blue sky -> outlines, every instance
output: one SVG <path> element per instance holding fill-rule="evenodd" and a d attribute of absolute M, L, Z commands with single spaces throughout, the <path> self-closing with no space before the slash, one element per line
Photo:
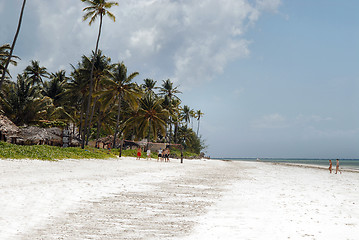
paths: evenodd
<path fill-rule="evenodd" d="M 180 96 L 185 104 L 196 110 L 201 109 L 205 114 L 201 122 L 200 131 L 208 146 L 206 153 L 213 157 L 272 157 L 359 158 L 359 125 L 358 96 L 359 60 L 358 1 L 350 0 L 343 1 L 335 0 L 320 1 L 300 0 L 283 1 L 279 0 L 206 0 L 195 2 L 187 0 L 178 1 L 162 0 L 123 0 L 113 11 L 117 17 L 116 23 L 105 20 L 100 47 L 114 61 L 124 61 L 130 71 L 140 71 L 139 82 L 148 77 L 159 81 L 170 78 L 184 91 Z M 34 0 L 27 3 L 24 22 L 15 52 L 22 59 L 18 66 L 11 68 L 13 75 L 20 71 L 33 59 L 38 60 L 51 71 L 62 69 L 70 70 L 70 64 L 76 64 L 82 54 L 88 54 L 95 44 L 97 25 L 89 27 L 81 19 L 83 2 L 70 0 L 56 1 Z M 11 42 L 22 1 L 0 0 L 0 18 L 1 26 L 0 43 Z M 196 131 L 197 122 L 193 122 Z"/>

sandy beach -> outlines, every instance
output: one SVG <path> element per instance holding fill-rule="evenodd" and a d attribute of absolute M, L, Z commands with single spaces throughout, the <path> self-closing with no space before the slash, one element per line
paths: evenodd
<path fill-rule="evenodd" d="M 168 163 L 127 158 L 104 160 L 65 160 L 54 162 L 31 160 L 0 160 L 0 239 L 139 239 L 173 239 L 178 240 L 193 239 L 359 239 L 359 173 L 343 171 L 343 174 L 331 174 L 325 169 L 299 167 L 257 162 L 234 162 L 214 160 L 187 160 L 181 165 L 177 159 Z"/>

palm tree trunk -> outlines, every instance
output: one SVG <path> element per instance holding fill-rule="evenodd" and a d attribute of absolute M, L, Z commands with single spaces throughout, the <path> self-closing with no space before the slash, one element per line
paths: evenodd
<path fill-rule="evenodd" d="M 94 113 L 97 101 L 98 101 L 98 97 L 96 97 L 93 104 L 90 117 L 88 126 L 88 130 L 86 140 L 86 145 L 88 145 L 89 138 L 90 134 L 90 130 L 92 125 L 92 121 L 94 116 Z"/>
<path fill-rule="evenodd" d="M 16 33 L 11 47 L 9 55 L 3 70 L 2 75 L 0 82 L 0 92 L 1 90 L 3 81 L 4 81 L 8 66 L 10 62 L 15 45 L 18 35 L 20 31 L 22 20 L 24 10 L 26 2 L 26 0 L 23 0 L 23 2 L 22 7 L 18 24 Z"/>
<path fill-rule="evenodd" d="M 169 138 L 169 143 L 171 143 L 172 137 L 172 119 L 170 116 L 169 126 L 170 124 Z"/>
<path fill-rule="evenodd" d="M 178 142 L 177 136 L 178 132 L 178 122 L 177 120 L 175 124 L 174 135 L 174 143 L 177 144 Z"/>
<path fill-rule="evenodd" d="M 198 120 L 197 134 L 197 138 L 199 135 L 198 136 L 199 133 L 200 121 L 200 117 Z"/>
<path fill-rule="evenodd" d="M 97 58 L 97 54 L 100 37 L 102 28 L 102 21 L 103 17 L 101 13 L 100 15 L 100 22 L 98 36 L 93 60 L 92 61 L 91 71 L 90 78 L 89 95 L 88 100 L 88 104 L 86 112 L 85 123 L 83 136 L 82 141 L 82 149 L 84 148 L 85 142 L 85 134 L 89 135 L 89 129 L 90 131 L 88 124 L 90 109 L 91 102 L 93 89 L 93 75 L 95 59 Z"/>
<path fill-rule="evenodd" d="M 121 92 L 119 98 L 118 111 L 116 123 L 116 128 L 114 134 L 113 144 L 113 148 L 117 147 L 116 146 L 116 137 L 118 132 L 119 124 L 120 115 L 122 102 L 122 94 Z"/>
<path fill-rule="evenodd" d="M 101 117 L 102 115 L 100 110 L 99 109 L 98 117 L 97 128 L 96 141 L 96 147 L 99 148 L 99 146 L 97 144 L 98 144 L 98 140 L 100 135 L 101 127 Z"/>
<path fill-rule="evenodd" d="M 151 126 L 151 119 L 149 119 L 149 126 L 148 135 L 147 142 L 149 145 L 150 140 Z"/>
<path fill-rule="evenodd" d="M 85 106 L 83 101 L 83 103 L 81 107 L 80 115 L 79 124 L 79 135 L 82 136 L 83 126 L 82 121 L 83 123 L 83 115 Z"/>

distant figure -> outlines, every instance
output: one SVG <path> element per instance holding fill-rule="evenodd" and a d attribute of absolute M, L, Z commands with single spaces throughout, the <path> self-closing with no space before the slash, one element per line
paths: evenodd
<path fill-rule="evenodd" d="M 108 146 L 107 144 L 108 152 L 107 154 L 109 154 L 111 151 L 111 145 L 109 144 Z"/>
<path fill-rule="evenodd" d="M 151 156 L 151 150 L 149 148 L 147 151 L 147 160 L 152 158 L 151 157 L 150 154 Z"/>
<path fill-rule="evenodd" d="M 137 160 L 140 160 L 141 154 L 141 150 L 140 146 L 137 150 Z"/>
<path fill-rule="evenodd" d="M 162 162 L 162 151 L 161 147 L 158 151 L 158 160 L 156 161 L 160 161 L 161 160 Z"/>
<path fill-rule="evenodd" d="M 167 152 L 167 157 L 166 155 L 167 162 L 171 161 L 169 159 L 170 153 L 170 149 L 168 147 Z"/>
<path fill-rule="evenodd" d="M 165 162 L 167 162 L 168 154 L 168 149 L 167 148 L 165 149 L 164 150 L 162 154 L 162 158 L 163 157 Z"/>
<path fill-rule="evenodd" d="M 329 160 L 329 170 L 331 174 L 332 172 L 332 160 Z"/>
<path fill-rule="evenodd" d="M 335 173 L 336 175 L 339 170 L 340 174 L 342 173 L 340 169 L 339 168 L 339 159 L 337 159 L 336 162 L 336 173 Z"/>

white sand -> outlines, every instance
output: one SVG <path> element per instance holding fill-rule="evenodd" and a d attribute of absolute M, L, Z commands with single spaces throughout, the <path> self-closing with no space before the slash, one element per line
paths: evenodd
<path fill-rule="evenodd" d="M 56 162 L 25 160 L 0 160 L 0 239 L 152 239 L 174 239 L 178 240 L 191 239 L 359 239 L 359 173 L 345 172 L 336 175 L 322 169 L 287 166 L 253 162 L 230 162 L 193 160 L 180 164 L 177 159 L 167 163 L 123 158 L 108 160 L 68 160 Z"/>

